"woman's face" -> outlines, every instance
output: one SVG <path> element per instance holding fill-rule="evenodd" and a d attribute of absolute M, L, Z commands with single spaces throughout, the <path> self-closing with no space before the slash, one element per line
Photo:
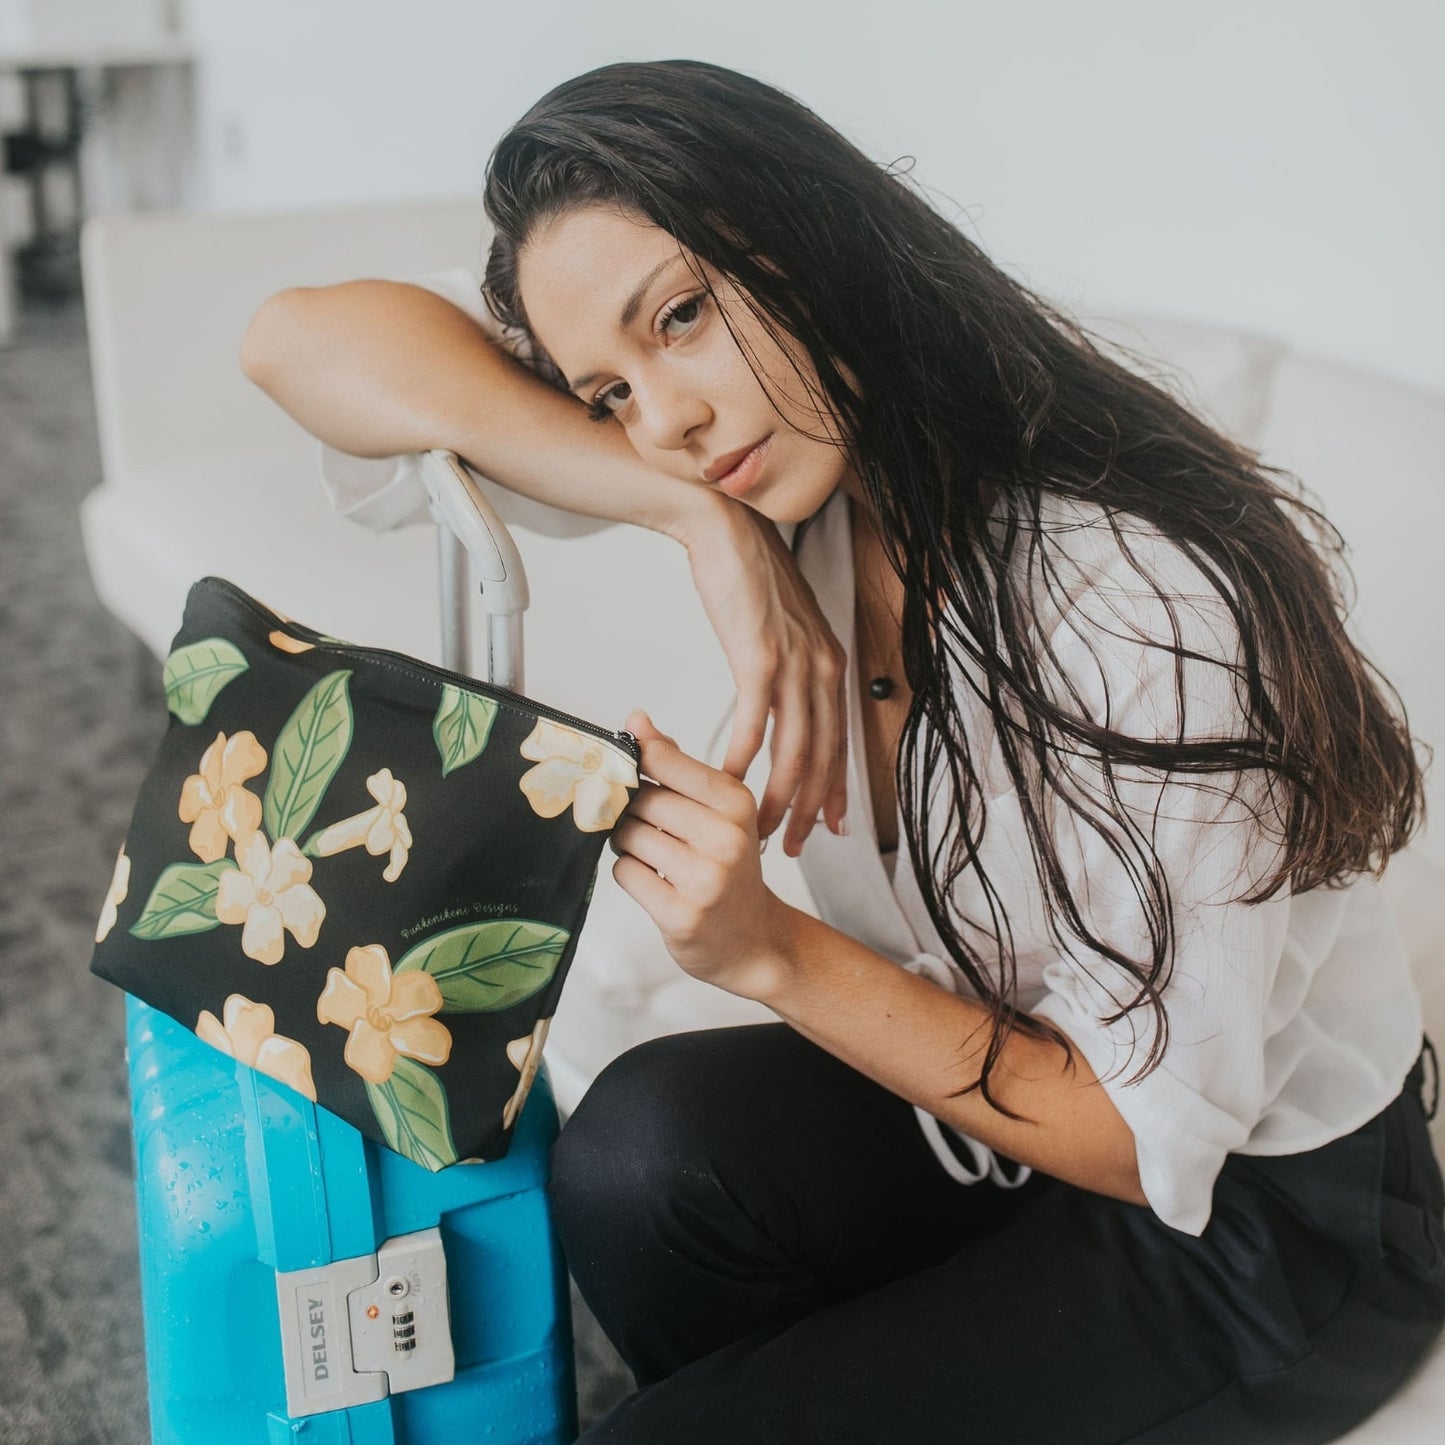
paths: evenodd
<path fill-rule="evenodd" d="M 797 522 L 815 513 L 840 484 L 855 497 L 861 493 L 832 414 L 821 417 L 804 380 L 818 392 L 816 372 L 800 343 L 785 335 L 786 350 L 771 339 L 734 283 L 699 259 L 693 261 L 717 294 L 714 300 L 698 281 L 675 237 L 649 222 L 597 204 L 567 209 L 533 236 L 518 256 L 518 285 L 534 335 L 566 376 L 575 395 L 623 429 L 637 454 L 654 468 L 679 479 L 716 487 L 777 522 Z M 735 341 L 717 308 L 723 306 L 740 340 Z M 747 454 L 747 460 L 731 474 L 718 475 Z"/>

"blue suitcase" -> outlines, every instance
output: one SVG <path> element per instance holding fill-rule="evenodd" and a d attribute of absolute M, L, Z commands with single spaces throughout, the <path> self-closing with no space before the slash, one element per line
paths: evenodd
<path fill-rule="evenodd" d="M 545 1064 L 539 1069 L 505 1158 L 430 1172 L 375 1143 L 283 1084 L 227 1057 L 157 1010 L 127 996 L 127 1049 L 133 1116 L 140 1262 L 152 1433 L 155 1445 L 421 1445 L 473 1438 L 494 1445 L 551 1445 L 576 1439 L 576 1401 L 568 1276 L 545 1195 L 548 1153 L 559 1124 Z M 521 615 L 528 603 L 524 573 L 505 527 L 455 455 L 434 451 L 423 462 L 441 543 L 444 661 L 465 669 L 468 556 L 480 576 L 489 622 L 487 679 L 521 691 Z"/>

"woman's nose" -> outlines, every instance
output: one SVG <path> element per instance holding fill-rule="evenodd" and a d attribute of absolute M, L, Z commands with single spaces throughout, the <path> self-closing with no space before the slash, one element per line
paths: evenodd
<path fill-rule="evenodd" d="M 663 451 L 681 450 L 691 445 L 693 432 L 711 419 L 711 408 L 696 389 L 677 379 L 651 381 L 638 398 L 641 423 L 644 439 L 650 446 Z"/>

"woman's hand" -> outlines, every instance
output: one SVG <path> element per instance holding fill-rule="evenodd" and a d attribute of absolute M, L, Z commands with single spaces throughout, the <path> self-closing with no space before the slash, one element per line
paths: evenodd
<path fill-rule="evenodd" d="M 723 770 L 741 781 L 762 745 L 769 715 L 773 714 L 772 771 L 758 806 L 757 825 L 760 838 L 769 836 L 792 804 L 783 849 L 796 857 L 821 812 L 830 829 L 839 833 L 847 806 L 846 785 L 847 728 L 846 655 L 772 522 L 741 503 L 719 498 L 724 504 L 698 516 L 679 539 L 686 547 L 696 589 L 724 651 L 738 689 L 737 711 Z"/>
<path fill-rule="evenodd" d="M 608 839 L 618 858 L 611 871 L 619 884 L 654 920 L 672 957 L 689 975 L 746 998 L 765 997 L 780 969 L 783 903 L 761 879 L 757 807 L 748 788 L 738 779 L 685 754 L 672 739 L 660 733 L 645 712 L 633 710 L 625 724 L 642 746 L 640 773 L 653 781 L 644 781 Z"/>

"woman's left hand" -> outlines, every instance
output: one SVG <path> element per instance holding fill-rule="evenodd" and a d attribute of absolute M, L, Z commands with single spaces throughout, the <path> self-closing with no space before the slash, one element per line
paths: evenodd
<path fill-rule="evenodd" d="M 656 924 L 672 957 L 689 975 L 744 997 L 760 998 L 777 970 L 783 903 L 762 881 L 756 803 L 745 783 L 684 753 L 674 740 L 660 733 L 645 713 L 635 709 L 625 724 L 642 745 L 640 772 L 654 781 L 644 781 L 608 840 L 619 856 L 612 873 L 621 887 L 643 907 Z"/>

